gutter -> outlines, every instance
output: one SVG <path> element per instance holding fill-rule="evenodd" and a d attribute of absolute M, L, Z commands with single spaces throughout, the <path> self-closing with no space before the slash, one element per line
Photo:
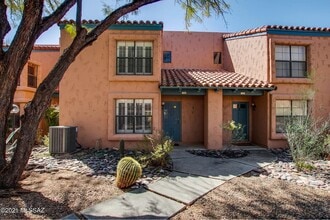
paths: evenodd
<path fill-rule="evenodd" d="M 180 89 L 178 90 L 187 89 L 198 89 L 202 90 L 213 89 L 218 91 L 219 90 L 265 90 L 270 91 L 277 90 L 277 86 L 264 88 L 256 87 L 188 87 L 182 86 L 184 87 L 178 86 L 174 87 L 168 86 L 159 86 L 160 89 Z"/>

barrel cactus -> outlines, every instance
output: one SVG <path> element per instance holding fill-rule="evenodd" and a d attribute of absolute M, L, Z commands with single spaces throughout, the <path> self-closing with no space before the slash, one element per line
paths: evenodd
<path fill-rule="evenodd" d="M 117 174 L 116 181 L 117 187 L 121 188 L 126 188 L 132 185 L 141 177 L 142 173 L 142 169 L 140 165 L 136 160 L 131 157 L 123 157 L 119 162 L 117 166 Z"/>

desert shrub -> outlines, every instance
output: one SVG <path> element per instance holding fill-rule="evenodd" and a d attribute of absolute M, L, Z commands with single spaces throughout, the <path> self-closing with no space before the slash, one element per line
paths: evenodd
<path fill-rule="evenodd" d="M 172 140 L 168 139 L 162 144 L 160 144 L 156 145 L 151 153 L 150 164 L 154 166 L 166 167 L 167 164 L 169 159 L 169 154 L 173 149 L 174 144 L 173 144 Z"/>
<path fill-rule="evenodd" d="M 298 161 L 295 163 L 298 170 L 305 171 L 311 171 L 315 169 L 315 168 L 316 167 L 311 164 L 307 162 L 303 161 Z"/>
<path fill-rule="evenodd" d="M 41 139 L 42 144 L 47 147 L 49 147 L 49 134 L 45 135 L 44 135 Z"/>
<path fill-rule="evenodd" d="M 144 144 L 148 145 L 152 147 L 152 151 L 151 152 L 140 157 L 139 160 L 144 167 L 149 165 L 154 166 L 166 167 L 169 161 L 169 154 L 173 149 L 174 144 L 172 140 L 169 137 L 165 136 L 163 131 L 154 130 L 153 134 L 149 135 L 145 135 L 145 139 Z"/>
<path fill-rule="evenodd" d="M 45 115 L 45 117 L 48 124 L 48 126 L 58 126 L 59 124 L 59 107 L 57 106 L 51 106 L 46 110 Z"/>
<path fill-rule="evenodd" d="M 224 130 L 230 131 L 232 134 L 232 140 L 238 142 L 246 139 L 246 134 L 244 132 L 244 126 L 242 124 L 238 123 L 233 120 L 232 120 L 225 123 L 221 126 Z"/>
<path fill-rule="evenodd" d="M 298 117 L 291 120 L 286 124 L 285 133 L 291 152 L 293 159 L 296 164 L 310 160 L 317 159 L 323 159 L 326 155 L 330 153 L 329 145 L 328 141 L 330 128 L 329 120 L 315 120 L 309 115 L 305 117 Z"/>

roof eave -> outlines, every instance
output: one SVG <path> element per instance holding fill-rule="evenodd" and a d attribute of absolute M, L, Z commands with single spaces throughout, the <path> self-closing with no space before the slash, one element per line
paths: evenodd
<path fill-rule="evenodd" d="M 277 87 L 276 86 L 268 87 L 212 87 L 201 87 L 195 86 L 197 87 L 178 86 L 164 86 L 160 85 L 159 88 L 162 89 L 203 89 L 207 90 L 208 89 L 221 90 L 219 89 L 226 90 L 257 90 L 272 91 L 277 89 Z"/>

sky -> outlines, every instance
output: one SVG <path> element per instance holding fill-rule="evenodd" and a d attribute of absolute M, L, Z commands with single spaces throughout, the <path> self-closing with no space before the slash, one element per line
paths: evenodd
<path fill-rule="evenodd" d="M 213 16 L 204 20 L 201 24 L 193 21 L 188 31 L 211 32 L 234 32 L 266 25 L 281 25 L 319 27 L 330 27 L 330 0 L 226 0 L 230 5 L 230 12 L 225 15 L 225 20 L 220 16 Z M 174 0 L 164 0 L 141 8 L 137 15 L 129 15 L 127 20 L 149 20 L 162 21 L 164 24 L 164 31 L 187 31 L 184 19 L 184 11 L 178 3 Z M 107 0 L 83 0 L 83 19 L 96 19 L 101 20 L 104 16 L 102 9 L 103 2 Z M 55 24 L 37 40 L 36 44 L 59 44 L 59 27 Z M 63 19 L 73 19 L 76 11 L 72 10 Z M 8 42 L 13 38 L 14 30 L 6 38 Z"/>

